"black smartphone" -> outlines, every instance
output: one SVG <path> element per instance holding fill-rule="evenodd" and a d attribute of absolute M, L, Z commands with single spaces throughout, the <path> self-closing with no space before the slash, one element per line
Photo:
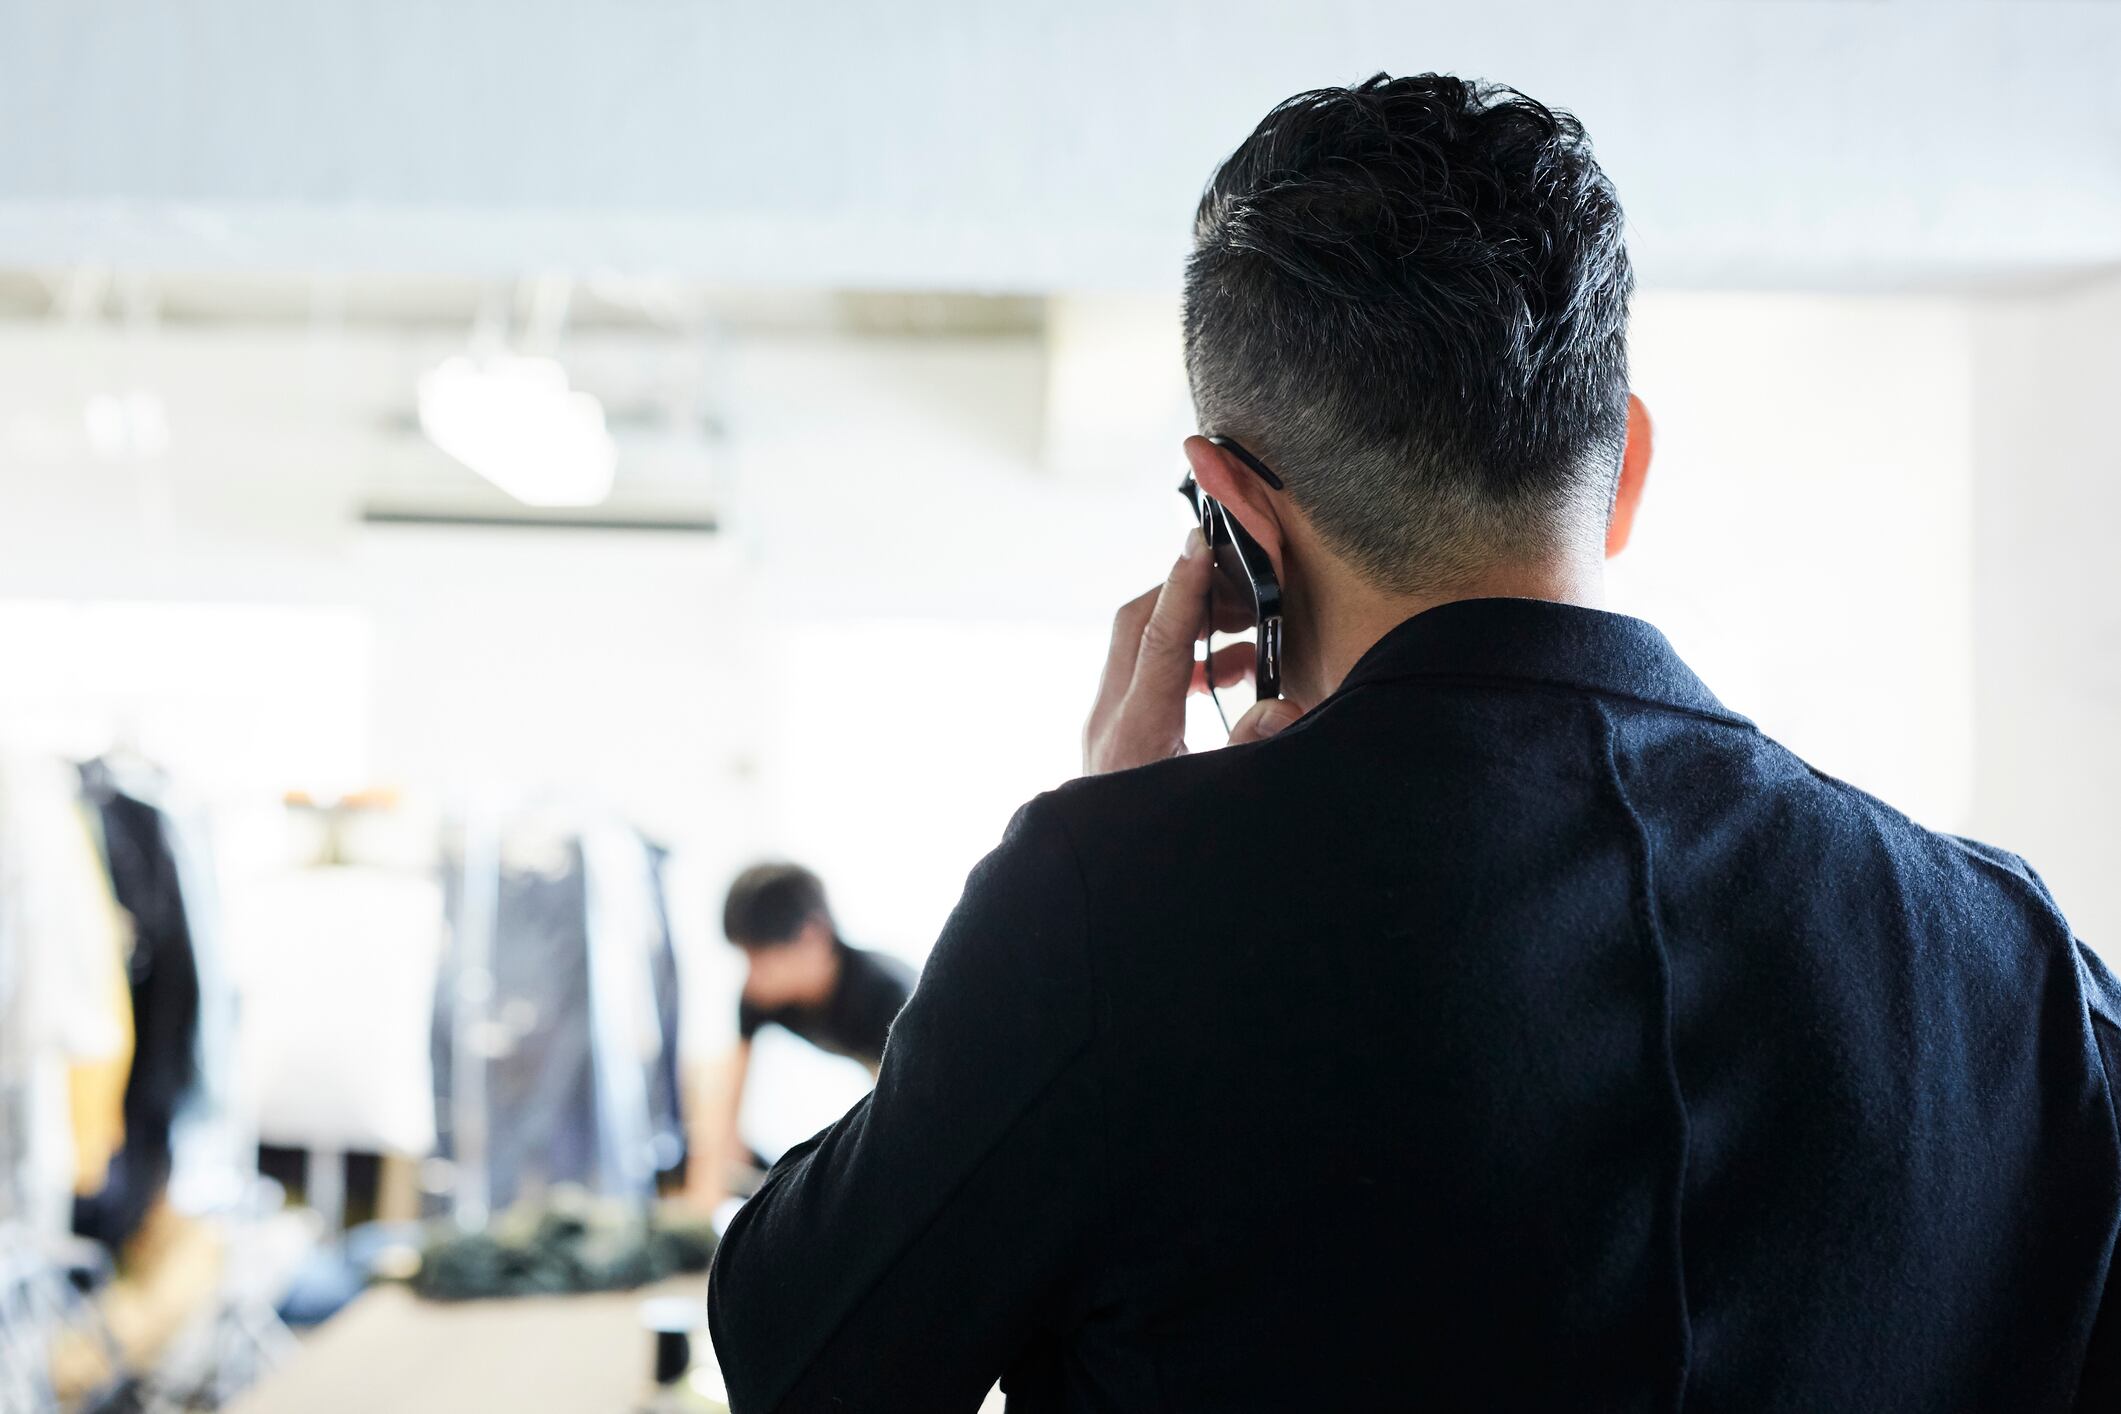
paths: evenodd
<path fill-rule="evenodd" d="M 1251 671 L 1245 680 L 1217 685 L 1212 667 L 1209 673 L 1209 692 L 1228 731 L 1256 701 L 1280 697 L 1283 659 L 1283 623 L 1281 590 L 1266 552 L 1221 503 L 1201 490 L 1190 471 L 1178 489 L 1194 510 L 1213 559 L 1207 614 L 1209 661 L 1251 635 Z"/>

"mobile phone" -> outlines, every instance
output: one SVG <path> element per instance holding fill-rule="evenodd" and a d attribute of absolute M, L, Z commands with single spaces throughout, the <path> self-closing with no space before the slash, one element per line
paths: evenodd
<path fill-rule="evenodd" d="M 1255 701 L 1280 697 L 1284 652 L 1281 590 L 1266 552 L 1221 503 L 1201 490 L 1190 471 L 1178 488 L 1193 509 L 1213 558 L 1207 613 L 1209 656 L 1252 633 L 1254 651 L 1249 691 L 1240 683 L 1217 688 L 1210 674 L 1209 691 L 1227 731 Z"/>

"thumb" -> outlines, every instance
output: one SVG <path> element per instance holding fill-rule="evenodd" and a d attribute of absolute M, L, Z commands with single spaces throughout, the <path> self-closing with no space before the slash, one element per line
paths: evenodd
<path fill-rule="evenodd" d="M 1284 699 L 1265 699 L 1256 703 L 1240 718 L 1231 731 L 1230 743 L 1234 745 L 1263 740 L 1276 734 L 1301 718 L 1305 710 L 1294 702 Z"/>

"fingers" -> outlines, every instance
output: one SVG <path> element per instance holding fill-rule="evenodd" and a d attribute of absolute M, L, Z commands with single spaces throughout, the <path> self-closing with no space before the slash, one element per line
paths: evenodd
<path fill-rule="evenodd" d="M 1093 720 L 1109 711 L 1125 694 L 1131 683 L 1144 629 L 1162 589 L 1158 586 L 1143 593 L 1121 607 L 1115 615 L 1112 637 L 1093 708 Z"/>
<path fill-rule="evenodd" d="M 1115 616 L 1113 634 L 1096 701 L 1084 733 L 1085 770 L 1092 773 L 1143 764 L 1183 752 L 1184 703 L 1194 673 L 1194 647 L 1206 609 L 1206 578 L 1211 558 L 1197 528 L 1188 537 L 1186 552 L 1174 566 L 1164 584 L 1127 603 Z"/>
<path fill-rule="evenodd" d="M 1177 561 L 1155 599 L 1142 630 L 1129 694 L 1180 700 L 1186 694 L 1193 672 L 1194 652 L 1206 613 L 1207 585 L 1212 562 L 1204 539 L 1196 528 L 1187 538 L 1185 554 Z"/>
<path fill-rule="evenodd" d="M 1183 753 L 1187 694 L 1234 685 L 1255 675 L 1256 646 L 1250 642 L 1229 643 L 1198 661 L 1195 647 L 1207 625 L 1213 557 L 1197 528 L 1163 585 L 1134 598 L 1117 612 L 1095 706 L 1084 732 L 1085 771 L 1091 773 L 1123 769 Z M 1270 737 L 1302 716 L 1303 707 L 1284 699 L 1257 703 L 1238 722 L 1229 740 L 1240 745 Z M 1251 616 L 1238 607 L 1234 590 L 1231 599 L 1231 629 L 1250 626 Z"/>
<path fill-rule="evenodd" d="M 1302 717 L 1304 708 L 1286 699 L 1266 699 L 1256 703 L 1234 725 L 1230 735 L 1230 744 L 1236 745 L 1263 740 L 1274 735 Z"/>

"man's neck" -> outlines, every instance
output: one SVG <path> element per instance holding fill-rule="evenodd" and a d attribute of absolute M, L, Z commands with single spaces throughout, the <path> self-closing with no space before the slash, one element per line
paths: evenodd
<path fill-rule="evenodd" d="M 1327 568 L 1327 582 L 1305 596 L 1293 629 L 1306 635 L 1315 646 L 1315 655 L 1305 655 L 1314 679 L 1310 684 L 1291 683 L 1292 692 L 1308 709 L 1336 689 L 1359 659 L 1386 634 L 1412 617 L 1446 603 L 1483 598 L 1530 598 L 1601 609 L 1605 601 L 1602 562 L 1595 559 L 1557 559 L 1550 562 L 1500 565 L 1453 590 L 1411 595 L 1394 594 L 1369 584 L 1335 561 Z"/>

